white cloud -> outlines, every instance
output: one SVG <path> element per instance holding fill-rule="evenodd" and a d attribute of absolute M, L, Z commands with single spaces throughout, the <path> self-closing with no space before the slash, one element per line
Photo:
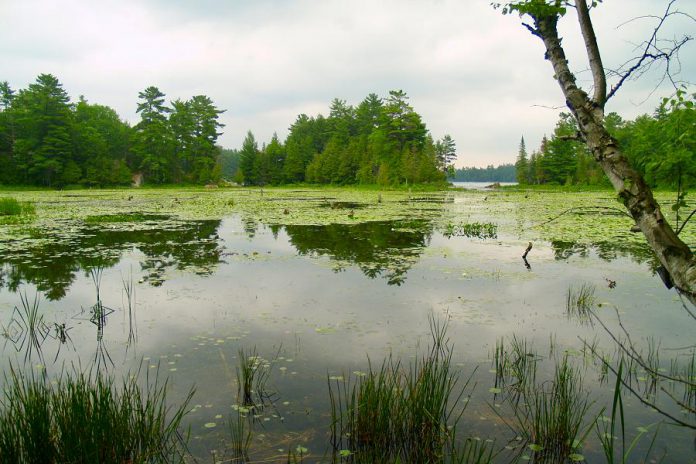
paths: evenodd
<path fill-rule="evenodd" d="M 73 98 L 83 93 L 90 101 L 111 106 L 133 123 L 138 92 L 150 85 L 157 85 L 171 100 L 205 93 L 221 108 L 228 110 L 221 117 L 226 126 L 220 142 L 227 147 L 239 146 L 247 130 L 252 130 L 260 141 L 268 141 L 274 131 L 283 138 L 298 113 L 327 113 L 330 100 L 336 97 L 357 105 L 370 91 L 384 96 L 390 89 L 405 89 L 436 139 L 449 132 L 457 142 L 461 165 L 483 165 L 514 161 L 520 136 L 524 135 L 531 150 L 537 145 L 544 133 L 551 133 L 559 110 L 544 108 L 563 105 L 563 99 L 553 79 L 550 64 L 544 61 L 542 44 L 519 24 L 519 18 L 493 11 L 488 0 L 467 1 L 447 0 L 413 1 L 263 0 L 244 2 L 207 0 L 200 2 L 162 0 L 86 1 L 15 0 L 4 3 L 0 29 L 0 80 L 8 80 L 14 88 L 25 88 L 41 72 L 55 73 Z M 607 67 L 618 65 L 652 29 L 651 19 L 637 20 L 615 29 L 621 22 L 642 14 L 662 12 L 667 1 L 643 0 L 616 0 L 603 4 L 595 13 L 598 34 Z M 653 75 L 641 82 L 629 84 L 609 107 L 630 117 L 653 110 L 659 97 L 669 90 L 661 90 L 640 107 L 634 105 L 647 97 L 657 78 Z M 563 21 L 564 42 L 575 70 L 585 69 L 577 28 L 571 15 Z M 689 47 L 682 56 L 684 78 L 696 76 L 694 47 Z M 674 31 L 688 32 L 693 24 L 683 20 Z M 694 10 L 694 3 L 681 2 L 681 8 Z M 586 85 L 587 73 L 580 73 L 580 82 Z"/>

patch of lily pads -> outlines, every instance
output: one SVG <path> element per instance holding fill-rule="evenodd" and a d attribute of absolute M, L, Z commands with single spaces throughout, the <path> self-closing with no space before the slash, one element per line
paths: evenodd
<path fill-rule="evenodd" d="M 277 226 L 300 225 L 357 224 L 375 221 L 422 220 L 432 224 L 436 231 L 448 231 L 453 225 L 482 224 L 477 231 L 466 225 L 458 235 L 505 240 L 573 244 L 562 249 L 566 252 L 571 248 L 612 249 L 631 256 L 651 254 L 641 233 L 630 232 L 634 222 L 623 212 L 623 208 L 612 191 L 580 192 L 565 192 L 525 190 L 420 192 L 363 190 L 352 188 L 299 188 L 232 188 L 211 190 L 199 188 L 106 190 L 75 192 L 40 191 L 12 193 L 16 200 L 34 205 L 36 212 L 29 224 L 0 224 L 0 249 L 19 245 L 7 243 L 36 239 L 35 230 L 43 231 L 43 237 L 68 238 L 72 232 L 80 235 L 79 224 L 85 224 L 127 231 L 150 228 L 176 228 L 183 220 L 217 220 L 235 214 L 256 222 Z M 696 225 L 687 225 L 681 233 L 682 239 L 692 247 L 696 243 Z M 669 205 L 674 194 L 667 192 L 657 195 L 664 205 Z M 669 207 L 665 207 L 667 219 L 673 222 Z"/>

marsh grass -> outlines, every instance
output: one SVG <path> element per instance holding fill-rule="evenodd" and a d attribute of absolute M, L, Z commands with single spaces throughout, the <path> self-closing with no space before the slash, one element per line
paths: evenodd
<path fill-rule="evenodd" d="M 42 346 L 46 339 L 50 334 L 51 330 L 45 321 L 44 316 L 40 311 L 40 299 L 37 293 L 31 301 L 26 293 L 20 293 L 21 307 L 14 307 L 11 319 L 7 326 L 3 326 L 3 336 L 12 343 L 18 352 L 24 351 L 24 362 L 30 361 L 35 354 L 39 359 L 43 360 Z"/>
<path fill-rule="evenodd" d="M 636 446 L 642 437 L 649 432 L 647 427 L 638 427 L 638 433 L 628 445 L 626 443 L 626 427 L 622 397 L 624 360 L 620 359 L 616 374 L 616 382 L 614 388 L 614 392 L 611 409 L 611 416 L 606 418 L 603 414 L 604 410 L 600 414 L 600 418 L 596 423 L 595 430 L 603 451 L 607 464 L 624 463 L 635 462 L 631 456 Z M 646 452 L 645 457 L 642 462 L 649 462 L 649 456 L 652 450 L 659 431 L 659 425 L 653 434 L 651 442 Z"/>
<path fill-rule="evenodd" d="M 592 324 L 592 320 L 590 312 L 596 303 L 596 299 L 595 295 L 596 287 L 591 284 L 583 283 L 577 289 L 572 286 L 567 290 L 566 305 L 566 313 L 568 318 L 575 318 L 580 322 L 586 324 Z"/>
<path fill-rule="evenodd" d="M 532 451 L 531 461 L 538 463 L 554 463 L 583 459 L 578 451 L 594 424 L 594 418 L 589 419 L 589 410 L 591 405 L 588 394 L 583 387 L 580 372 L 569 363 L 566 355 L 562 360 L 556 363 L 554 380 L 528 386 L 523 390 L 521 400 L 513 403 L 514 421 L 514 429 L 522 438 L 528 449 Z"/>
<path fill-rule="evenodd" d="M 128 325 L 129 329 L 128 342 L 128 347 L 137 340 L 137 329 L 135 313 L 135 306 L 136 290 L 131 268 L 129 276 L 127 279 L 122 276 L 122 281 L 123 293 L 126 300 L 125 305 L 128 315 Z"/>
<path fill-rule="evenodd" d="M 113 378 L 97 372 L 93 375 L 78 373 L 64 374 L 52 383 L 46 377 L 26 376 L 11 368 L 6 380 L 5 394 L 0 405 L 0 461 L 33 463 L 46 462 L 90 462 L 115 463 L 181 462 L 186 449 L 185 441 L 178 429 L 193 393 L 193 389 L 176 409 L 167 405 L 167 381 L 161 382 L 146 376 L 144 388 L 139 385 L 139 374 L 130 376 L 118 387 Z"/>
<path fill-rule="evenodd" d="M 31 203 L 25 202 L 20 202 L 12 197 L 0 197 L 0 216 L 11 216 L 30 215 L 35 213 L 35 208 Z"/>
<path fill-rule="evenodd" d="M 236 418 L 230 417 L 228 423 L 231 442 L 230 447 L 231 456 L 228 462 L 241 464 L 247 462 L 249 459 L 248 455 L 253 433 L 249 417 L 243 415 L 240 411 L 236 411 Z"/>
<path fill-rule="evenodd" d="M 530 386 L 535 384 L 536 380 L 537 364 L 542 358 L 534 351 L 534 347 L 523 338 L 519 338 L 513 335 L 508 346 L 503 338 L 499 339 L 496 343 L 493 359 L 495 374 L 495 389 L 501 389 L 506 388 L 517 401 L 522 393 Z"/>
<path fill-rule="evenodd" d="M 238 392 L 238 404 L 249 407 L 262 407 L 268 403 L 272 403 L 273 395 L 267 388 L 268 381 L 271 373 L 271 364 L 258 355 L 255 346 L 253 349 L 246 351 L 242 348 L 239 349 L 238 354 L 239 364 L 236 369 L 237 374 Z"/>
<path fill-rule="evenodd" d="M 448 462 L 459 455 L 461 459 L 481 453 L 479 448 L 473 449 L 468 441 L 461 447 L 454 442 L 454 431 L 463 413 L 462 398 L 469 385 L 469 380 L 460 387 L 458 375 L 452 367 L 452 348 L 446 336 L 447 325 L 431 318 L 430 325 L 432 339 L 429 351 L 405 367 L 391 356 L 384 360 L 379 369 L 373 368 L 371 362 L 367 374 L 354 381 L 348 376 L 328 380 L 331 411 L 331 439 L 335 462 L 340 458 L 343 462 L 366 463 L 416 462 L 423 463 Z"/>

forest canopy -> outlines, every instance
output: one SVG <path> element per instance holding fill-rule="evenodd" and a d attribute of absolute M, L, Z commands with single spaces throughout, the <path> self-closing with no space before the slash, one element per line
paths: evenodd
<path fill-rule="evenodd" d="M 163 92 L 152 86 L 139 93 L 137 109 L 141 119 L 134 127 L 123 121 L 114 110 L 106 106 L 90 103 L 81 95 L 77 103 L 73 103 L 57 78 L 50 74 L 42 74 L 27 88 L 16 92 L 5 82 L 0 83 L 0 184 L 57 187 L 72 185 L 97 186 L 131 185 L 133 173 L 140 173 L 150 183 L 206 183 L 219 178 L 217 137 L 222 126 L 217 117 L 222 113 L 207 96 L 199 95 L 185 101 L 177 100 L 166 106 Z"/>
<path fill-rule="evenodd" d="M 409 103 L 407 93 L 394 89 L 384 100 L 372 92 L 356 107 L 347 104 L 345 100 L 335 99 L 331 102 L 328 116 L 300 114 L 290 127 L 288 136 L 283 143 L 275 134 L 268 144 L 260 147 L 252 132 L 248 132 L 239 152 L 239 170 L 235 180 L 246 185 L 274 185 L 303 182 L 325 184 L 378 184 L 383 185 L 443 182 L 448 168 L 456 157 L 455 141 L 448 135 L 437 141 L 433 139 L 421 117 Z"/>
<path fill-rule="evenodd" d="M 371 93 L 356 108 L 339 99 L 332 100 L 328 117 L 300 115 L 290 127 L 288 137 L 283 142 L 276 136 L 260 147 L 250 131 L 239 150 L 224 150 L 216 144 L 223 126 L 218 120 L 221 112 L 209 97 L 202 95 L 167 103 L 165 94 L 155 86 L 148 87 L 138 94 L 137 111 L 141 121 L 131 127 L 110 107 L 90 103 L 82 96 L 74 103 L 57 78 L 50 74 L 41 74 L 28 88 L 15 91 L 6 81 L 0 84 L 0 184 L 41 186 L 58 188 L 70 185 L 97 186 L 131 185 L 134 178 L 141 178 L 148 184 L 207 183 L 216 182 L 225 177 L 249 185 L 274 185 L 300 182 L 346 184 L 386 184 L 444 182 L 445 173 L 456 157 L 455 141 L 448 135 L 434 141 L 420 115 L 410 105 L 406 93 L 400 90 L 391 91 L 385 100 Z"/>

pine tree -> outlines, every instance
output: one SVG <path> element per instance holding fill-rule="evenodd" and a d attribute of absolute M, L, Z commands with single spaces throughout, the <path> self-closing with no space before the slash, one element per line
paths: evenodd
<path fill-rule="evenodd" d="M 260 181 L 258 173 L 258 163 L 257 159 L 259 155 L 258 145 L 252 132 L 248 131 L 241 148 L 240 153 L 240 161 L 239 168 L 242 173 L 245 186 L 246 185 L 257 185 Z"/>
<path fill-rule="evenodd" d="M 528 183 L 529 161 L 527 157 L 527 153 L 526 148 L 524 137 L 522 136 L 515 165 L 516 173 L 516 178 L 518 183 L 523 185 Z"/>

